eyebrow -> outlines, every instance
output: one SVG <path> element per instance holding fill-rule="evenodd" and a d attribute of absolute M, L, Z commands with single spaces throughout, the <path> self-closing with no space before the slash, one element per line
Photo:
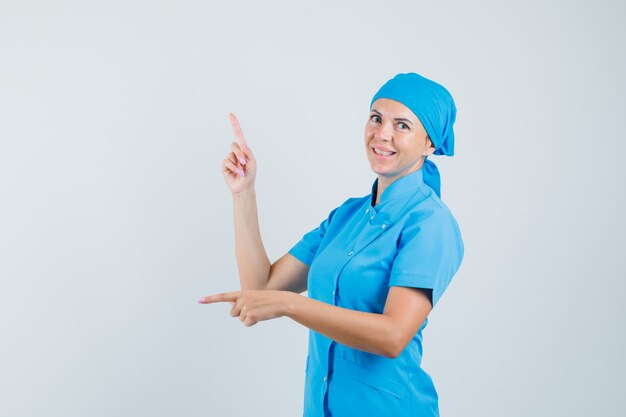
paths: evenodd
<path fill-rule="evenodd" d="M 404 118 L 396 118 L 393 120 L 397 121 L 401 121 L 411 123 L 409 124 L 413 125 L 413 122 L 408 119 Z M 381 116 L 383 116 L 383 114 L 377 110 L 375 109 L 371 109 L 371 112 L 375 112 L 377 114 Z"/>

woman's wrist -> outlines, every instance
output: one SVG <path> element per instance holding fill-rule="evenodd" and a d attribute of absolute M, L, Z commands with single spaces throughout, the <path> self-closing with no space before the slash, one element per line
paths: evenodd
<path fill-rule="evenodd" d="M 256 192 L 254 186 L 252 185 L 237 192 L 233 193 L 232 194 L 233 199 L 246 199 L 252 197 L 256 198 Z"/>
<path fill-rule="evenodd" d="M 296 312 L 299 304 L 304 297 L 296 293 L 289 291 L 283 291 L 284 294 L 283 309 L 282 315 L 289 318 L 293 318 L 294 313 Z"/>

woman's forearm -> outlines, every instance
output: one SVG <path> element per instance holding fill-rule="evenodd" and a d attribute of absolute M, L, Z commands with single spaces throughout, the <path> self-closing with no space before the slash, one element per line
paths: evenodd
<path fill-rule="evenodd" d="M 230 313 L 233 317 L 238 317 L 247 326 L 251 326 L 261 321 L 268 320 L 283 316 L 289 317 L 295 321 L 346 346 L 395 359 L 401 353 L 423 324 L 432 308 L 427 294 L 419 289 L 394 286 L 390 288 L 383 314 L 358 311 L 336 306 L 306 297 L 293 292 L 281 290 L 247 290 L 210 295 L 201 298 L 199 302 L 205 304 L 228 302 L 233 304 Z"/>
<path fill-rule="evenodd" d="M 405 345 L 400 334 L 395 328 L 392 318 L 383 314 L 369 313 L 342 308 L 302 296 L 294 294 L 287 304 L 285 315 L 295 321 L 344 345 L 357 349 L 393 358 L 400 354 Z"/>
<path fill-rule="evenodd" d="M 255 189 L 252 187 L 233 195 L 233 212 L 235 232 L 235 237 L 236 255 L 241 287 L 242 290 L 251 289 L 264 289 L 267 284 L 271 266 L 271 263 L 267 255 L 261 238 L 258 218 Z"/>

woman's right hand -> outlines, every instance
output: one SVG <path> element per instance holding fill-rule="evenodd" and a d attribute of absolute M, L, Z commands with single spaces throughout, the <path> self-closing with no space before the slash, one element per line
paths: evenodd
<path fill-rule="evenodd" d="M 230 113 L 229 117 L 234 130 L 235 140 L 231 145 L 231 151 L 223 161 L 221 169 L 226 183 L 233 195 L 254 187 L 257 165 L 254 157 L 246 142 L 242 131 L 238 121 L 234 114 Z"/>

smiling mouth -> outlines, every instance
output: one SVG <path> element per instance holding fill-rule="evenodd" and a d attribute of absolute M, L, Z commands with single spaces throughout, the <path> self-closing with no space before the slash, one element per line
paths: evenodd
<path fill-rule="evenodd" d="M 395 154 L 397 152 L 384 152 L 376 148 L 372 148 L 375 154 L 382 156 L 390 156 Z"/>

